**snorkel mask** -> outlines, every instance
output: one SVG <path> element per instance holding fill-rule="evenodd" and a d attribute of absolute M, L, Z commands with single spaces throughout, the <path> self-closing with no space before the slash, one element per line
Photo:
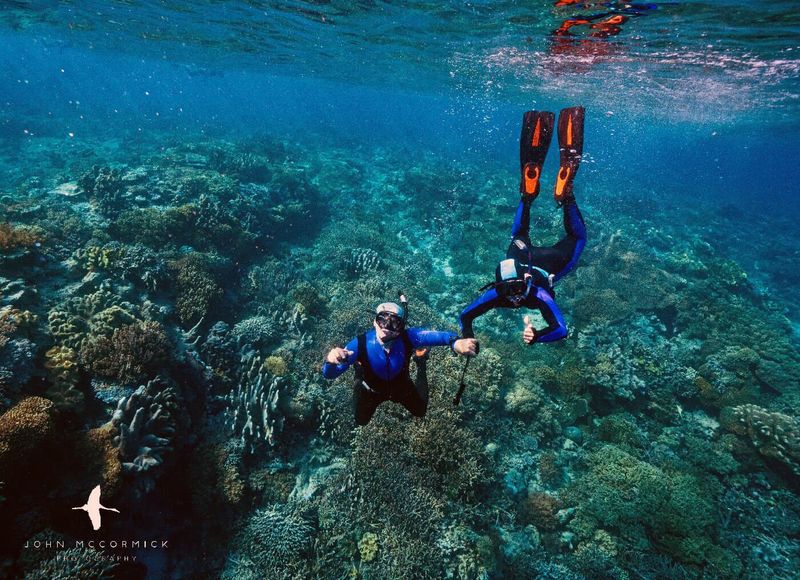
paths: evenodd
<path fill-rule="evenodd" d="M 397 333 L 401 332 L 405 326 L 405 309 L 393 302 L 387 302 L 379 305 L 376 309 L 375 323 L 382 329 L 392 332 Z"/>
<path fill-rule="evenodd" d="M 504 297 L 517 304 L 523 301 L 528 295 L 531 285 L 531 279 L 525 279 L 525 271 L 522 264 L 518 261 L 513 259 L 507 259 L 500 262 L 496 270 L 496 280 L 495 287 L 498 295 Z"/>

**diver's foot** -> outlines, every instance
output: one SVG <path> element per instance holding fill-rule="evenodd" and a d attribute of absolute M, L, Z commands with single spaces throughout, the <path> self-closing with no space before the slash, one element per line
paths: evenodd
<path fill-rule="evenodd" d="M 561 206 L 573 197 L 573 182 L 581 161 L 583 145 L 584 107 L 579 106 L 562 109 L 559 115 L 558 126 L 558 136 L 560 155 L 560 167 L 555 186 L 554 197 L 557 203 Z"/>
<path fill-rule="evenodd" d="M 552 136 L 554 123 L 554 113 L 545 111 L 528 111 L 524 113 L 520 141 L 520 160 L 521 174 L 520 191 L 523 197 L 532 201 L 539 194 L 541 170 L 545 160 Z"/>

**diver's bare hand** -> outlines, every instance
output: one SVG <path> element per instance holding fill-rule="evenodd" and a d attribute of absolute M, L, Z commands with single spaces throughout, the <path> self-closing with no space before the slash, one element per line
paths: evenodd
<path fill-rule="evenodd" d="M 347 361 L 349 356 L 353 354 L 353 352 L 343 348 L 338 347 L 334 347 L 328 354 L 326 358 L 326 362 L 330 364 L 341 364 Z"/>
<path fill-rule="evenodd" d="M 525 328 L 523 332 L 523 340 L 526 344 L 530 345 L 536 342 L 538 338 L 536 331 L 531 323 L 529 315 L 525 315 L 523 321 L 525 325 Z"/>
<path fill-rule="evenodd" d="M 473 338 L 463 338 L 455 341 L 453 345 L 453 350 L 458 354 L 466 356 L 477 356 L 479 349 L 479 344 L 477 340 Z"/>

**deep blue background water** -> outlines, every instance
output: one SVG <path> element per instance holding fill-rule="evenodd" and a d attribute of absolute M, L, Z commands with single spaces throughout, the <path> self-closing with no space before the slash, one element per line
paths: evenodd
<path fill-rule="evenodd" d="M 632 19 L 613 41 L 580 44 L 572 53 L 554 55 L 548 33 L 567 13 L 546 3 L 526 8 L 513 3 L 409 3 L 406 9 L 387 3 L 291 3 L 23 2 L 8 5 L 1 14 L 0 45 L 0 135 L 11 152 L 23 141 L 43 136 L 63 138 L 65 148 L 74 140 L 149 132 L 241 138 L 267 133 L 344 145 L 389 145 L 435 151 L 456 165 L 463 158 L 483 160 L 503 171 L 516 172 L 520 112 L 532 108 L 556 110 L 579 102 L 588 109 L 584 179 L 602 194 L 683 199 L 680 203 L 710 200 L 744 206 L 753 221 L 768 211 L 796 212 L 800 190 L 793 173 L 800 164 L 800 83 L 797 79 L 800 17 L 791 2 L 774 2 L 757 12 L 745 1 L 711 6 L 696 3 L 662 4 L 655 13 Z"/>

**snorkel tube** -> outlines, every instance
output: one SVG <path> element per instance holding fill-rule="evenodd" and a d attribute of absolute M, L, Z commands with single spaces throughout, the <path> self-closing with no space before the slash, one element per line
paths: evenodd
<path fill-rule="evenodd" d="M 398 291 L 398 298 L 403 311 L 402 322 L 403 320 L 403 328 L 407 328 L 408 308 L 408 299 L 402 291 Z"/>

